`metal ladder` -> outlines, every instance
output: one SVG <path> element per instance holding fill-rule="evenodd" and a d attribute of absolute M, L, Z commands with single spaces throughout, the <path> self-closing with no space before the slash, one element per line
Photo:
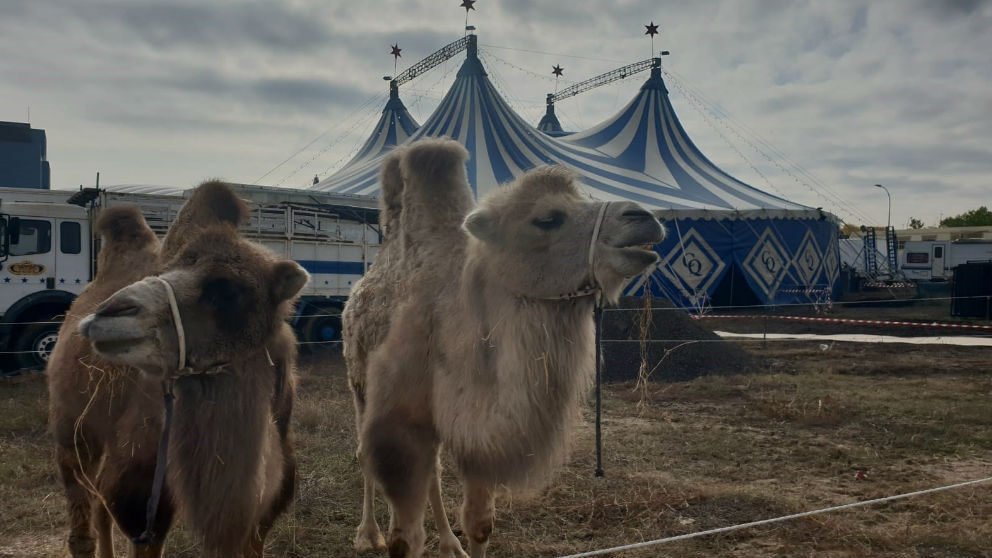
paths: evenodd
<path fill-rule="evenodd" d="M 878 273 L 877 246 L 876 232 L 874 228 L 869 227 L 864 230 L 864 248 L 865 270 L 867 275 L 871 277 L 876 277 Z"/>
<path fill-rule="evenodd" d="M 897 272 L 898 268 L 898 256 L 897 252 L 898 248 L 898 242 L 894 227 L 888 226 L 885 231 L 886 241 L 886 250 L 888 269 L 889 274 L 894 276 Z"/>

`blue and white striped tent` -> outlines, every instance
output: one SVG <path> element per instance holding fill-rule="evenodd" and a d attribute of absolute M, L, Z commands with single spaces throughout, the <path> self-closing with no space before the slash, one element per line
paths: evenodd
<path fill-rule="evenodd" d="M 467 167 L 469 182 L 477 197 L 542 164 L 560 164 L 579 174 L 583 191 L 593 199 L 636 201 L 665 219 L 670 235 L 657 247 L 663 262 L 650 277 L 633 282 L 628 291 L 633 294 L 647 286 L 681 306 L 698 307 L 713 304 L 781 303 L 802 301 L 832 293 L 838 276 L 837 225 L 828 214 L 758 190 L 724 173 L 695 147 L 676 117 L 658 68 L 654 70 L 636 97 L 615 116 L 587 131 L 554 137 L 531 126 L 512 110 L 489 80 L 477 54 L 476 41 L 471 36 L 466 59 L 438 108 L 406 141 L 427 137 L 448 136 L 464 144 L 471 154 Z M 313 187 L 338 193 L 378 195 L 378 171 L 386 149 L 364 150 L 367 154 L 356 158 L 341 170 Z"/>
<path fill-rule="evenodd" d="M 361 176 L 369 168 L 378 168 L 384 155 L 396 146 L 405 142 L 417 129 L 419 125 L 399 98 L 397 86 L 391 85 L 389 98 L 372 133 L 353 158 L 334 174 L 331 178 L 346 182 L 352 180 L 357 176 Z M 319 183 L 314 187 L 323 190 L 332 190 L 321 186 L 326 181 Z"/>

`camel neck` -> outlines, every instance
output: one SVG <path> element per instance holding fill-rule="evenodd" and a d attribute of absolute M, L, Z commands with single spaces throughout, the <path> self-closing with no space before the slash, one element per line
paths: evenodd
<path fill-rule="evenodd" d="M 454 339 L 459 343 L 439 373 L 447 377 L 435 387 L 444 400 L 460 400 L 465 404 L 435 406 L 437 424 L 446 443 L 454 446 L 454 454 L 463 456 L 462 469 L 514 487 L 536 484 L 565 457 L 567 442 L 559 433 L 567 431 L 592 383 L 595 351 L 592 297 L 552 302 L 522 299 L 493 284 L 487 284 L 480 291 L 462 291 L 456 319 L 440 321 L 445 329 L 437 338 Z"/>

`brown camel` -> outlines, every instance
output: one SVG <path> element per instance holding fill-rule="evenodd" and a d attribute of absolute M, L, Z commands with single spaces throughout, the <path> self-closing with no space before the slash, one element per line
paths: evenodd
<path fill-rule="evenodd" d="M 116 207 L 103 211 L 94 230 L 102 236 L 102 247 L 98 259 L 98 274 L 73 303 L 60 330 L 59 338 L 47 366 L 50 401 L 50 423 L 56 443 L 56 461 L 67 499 L 70 530 L 68 545 L 73 556 L 93 556 L 96 548 L 90 519 L 96 527 L 100 556 L 113 556 L 110 512 L 123 532 L 134 538 L 145 529 L 145 506 L 148 499 L 161 428 L 163 407 L 160 382 L 125 366 L 113 364 L 93 355 L 88 343 L 75 332 L 79 321 L 118 289 L 157 271 L 159 242 L 136 207 Z M 165 536 L 174 514 L 167 496 L 159 505 L 154 532 Z M 160 554 L 161 542 L 133 547 L 132 555 L 153 556 Z"/>
<path fill-rule="evenodd" d="M 390 505 L 389 554 L 420 556 L 424 543 L 423 516 L 428 498 L 441 518 L 437 457 L 441 443 L 451 452 L 466 490 L 460 518 L 472 556 L 483 556 L 493 527 L 495 490 L 539 486 L 566 457 L 569 434 L 594 375 L 594 304 L 598 295 L 615 302 L 625 279 L 643 271 L 658 260 L 651 246 L 663 240 L 664 230 L 651 214 L 631 202 L 598 203 L 581 197 L 568 170 L 548 166 L 529 172 L 514 184 L 493 192 L 475 208 L 465 175 L 466 150 L 451 140 L 420 141 L 389 159 L 383 170 L 383 213 L 391 231 L 384 255 L 354 291 L 345 310 L 345 347 L 358 418 L 359 449 L 366 475 L 378 481 Z M 364 521 L 357 536 L 373 544 L 381 537 L 373 522 Z M 449 544 L 441 553 L 458 554 L 462 550 Z M 443 542 L 445 522 L 438 521 Z"/>
<path fill-rule="evenodd" d="M 81 483 L 94 489 L 100 555 L 110 555 L 109 523 L 100 516 L 108 508 L 120 528 L 133 539 L 145 529 L 145 514 L 163 422 L 163 386 L 172 385 L 175 406 L 167 454 L 166 481 L 151 544 L 135 546 L 132 554 L 159 555 L 174 508 L 202 542 L 204 553 L 218 555 L 262 555 L 267 530 L 292 499 L 295 471 L 290 420 L 294 389 L 295 339 L 285 320 L 308 275 L 293 262 L 281 259 L 238 236 L 237 225 L 245 220 L 248 209 L 226 184 L 211 182 L 197 187 L 167 235 L 159 259 L 150 250 L 141 262 L 121 270 L 130 274 L 116 294 L 110 286 L 77 301 L 70 315 L 51 362 L 53 425 L 69 434 L 59 441 L 62 464 L 81 452 L 92 462 Z M 92 538 L 83 512 L 73 521 L 69 547 L 75 555 L 92 555 Z M 100 384 L 86 379 L 95 375 L 110 376 L 131 390 L 100 392 Z M 66 481 L 71 510 L 85 508 L 82 498 L 73 499 L 71 491 L 87 489 Z M 102 267 L 93 287 L 101 286 L 101 278 L 117 277 Z M 99 404 L 101 396 L 116 404 L 115 408 Z M 114 255 L 100 256 L 114 267 Z M 82 384 L 81 394 L 66 394 Z M 72 402 L 73 395 L 89 403 Z"/>

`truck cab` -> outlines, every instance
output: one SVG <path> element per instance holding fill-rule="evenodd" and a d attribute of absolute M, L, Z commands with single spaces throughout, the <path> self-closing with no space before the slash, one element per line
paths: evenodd
<path fill-rule="evenodd" d="M 64 204 L 64 192 L 57 201 L 0 201 L 0 346 L 6 347 L 13 364 L 22 368 L 40 368 L 44 366 L 55 343 L 59 326 L 72 301 L 90 281 L 92 272 L 90 223 L 87 211 L 80 207 Z"/>

